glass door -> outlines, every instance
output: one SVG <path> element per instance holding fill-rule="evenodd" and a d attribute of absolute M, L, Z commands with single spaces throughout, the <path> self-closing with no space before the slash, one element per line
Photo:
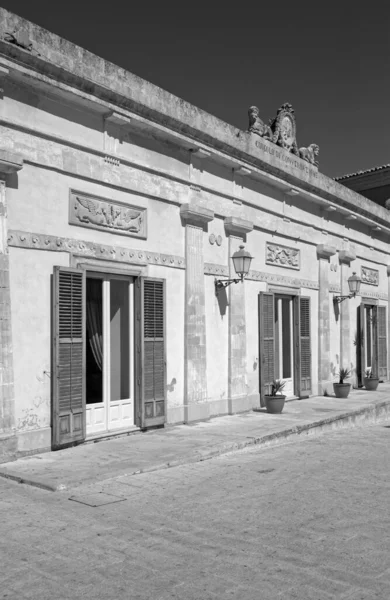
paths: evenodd
<path fill-rule="evenodd" d="M 115 275 L 88 274 L 86 289 L 86 388 L 86 410 L 87 436 L 102 432 L 131 427 L 134 425 L 134 309 L 133 305 L 134 291 L 132 278 Z"/>
<path fill-rule="evenodd" d="M 294 379 L 293 356 L 293 304 L 292 297 L 288 296 L 275 296 L 275 379 L 281 379 L 285 381 L 285 386 L 283 392 L 287 398 L 294 397 Z"/>

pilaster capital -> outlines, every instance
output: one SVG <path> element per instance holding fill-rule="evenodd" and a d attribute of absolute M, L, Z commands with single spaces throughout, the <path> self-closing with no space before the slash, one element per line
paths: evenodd
<path fill-rule="evenodd" d="M 23 159 L 21 155 L 9 151 L 4 149 L 0 149 L 0 174 L 7 174 L 19 171 L 23 168 Z"/>
<path fill-rule="evenodd" d="M 214 219 L 214 212 L 211 210 L 199 205 L 186 203 L 181 205 L 180 210 L 180 214 L 183 224 L 188 225 L 192 225 L 203 228 L 211 221 Z"/>
<path fill-rule="evenodd" d="M 242 237 L 243 238 L 249 233 L 252 231 L 254 226 L 252 222 L 236 217 L 225 217 L 224 222 L 225 230 L 228 236 Z"/>
<path fill-rule="evenodd" d="M 323 259 L 328 259 L 332 256 L 336 254 L 336 248 L 332 246 L 325 244 L 319 244 L 316 249 L 317 253 L 317 257 Z"/>
<path fill-rule="evenodd" d="M 356 259 L 356 254 L 354 251 L 350 250 L 343 250 L 339 251 L 339 259 L 340 263 L 345 263 L 349 264 Z"/>

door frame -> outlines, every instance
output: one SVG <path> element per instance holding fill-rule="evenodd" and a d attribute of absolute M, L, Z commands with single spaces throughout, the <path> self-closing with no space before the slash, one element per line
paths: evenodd
<path fill-rule="evenodd" d="M 299 346 L 299 339 L 297 344 L 296 337 L 297 333 L 295 324 L 296 320 L 297 303 L 293 301 L 295 297 L 287 292 L 274 292 L 274 315 L 276 312 L 276 303 L 278 299 L 287 299 L 292 304 L 289 306 L 289 310 L 291 317 L 290 329 L 292 337 L 291 344 L 292 354 L 291 361 L 292 359 L 291 371 L 293 382 L 293 394 L 295 398 L 297 395 L 297 380 L 296 359 L 297 349 Z M 275 327 L 275 357 L 276 355 L 276 331 Z M 276 360 L 275 362 L 275 372 L 276 370 Z M 279 379 L 284 379 L 280 375 Z M 280 353 L 278 358 L 280 359 Z"/>
<path fill-rule="evenodd" d="M 284 286 L 272 285 L 268 284 L 265 293 L 269 293 L 274 295 L 274 303 L 276 296 L 282 296 L 291 298 L 292 302 L 293 332 L 293 341 L 294 393 L 295 397 L 300 398 L 302 393 L 301 387 L 300 366 L 301 361 L 300 356 L 300 307 L 299 303 L 301 295 L 301 288 Z M 261 361 L 261 340 L 262 336 L 260 330 L 260 320 L 258 324 L 259 332 L 259 388 L 260 398 L 262 398 L 263 392 L 262 393 L 263 387 Z"/>
<path fill-rule="evenodd" d="M 357 350 L 361 352 L 358 358 L 357 364 L 359 364 L 358 383 L 359 387 L 363 387 L 364 383 L 363 382 L 365 374 L 366 364 L 366 337 L 365 332 L 366 328 L 365 309 L 368 306 L 373 309 L 372 336 L 372 362 L 375 366 L 373 370 L 374 374 L 378 374 L 379 365 L 378 362 L 378 311 L 379 302 L 377 299 L 365 297 L 361 297 L 361 303 L 357 308 L 359 316 L 358 327 L 358 345 Z"/>

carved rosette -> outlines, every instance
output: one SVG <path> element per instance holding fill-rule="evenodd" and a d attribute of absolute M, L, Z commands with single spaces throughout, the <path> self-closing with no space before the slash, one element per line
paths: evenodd
<path fill-rule="evenodd" d="M 362 283 L 364 283 L 370 285 L 378 286 L 379 284 L 379 271 L 377 270 L 362 266 L 361 269 L 361 277 Z"/>
<path fill-rule="evenodd" d="M 300 269 L 300 250 L 270 243 L 266 242 L 266 264 L 288 268 L 298 270 Z"/>
<path fill-rule="evenodd" d="M 146 239 L 147 235 L 147 224 L 146 220 L 147 212 L 146 208 L 115 202 L 105 199 L 80 192 L 70 190 L 69 207 L 69 224 L 106 231 L 117 234 Z"/>

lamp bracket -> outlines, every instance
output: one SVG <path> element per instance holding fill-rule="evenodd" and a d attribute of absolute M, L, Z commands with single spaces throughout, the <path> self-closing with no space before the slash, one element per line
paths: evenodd
<path fill-rule="evenodd" d="M 333 298 L 333 302 L 339 304 L 345 300 L 348 299 L 350 299 L 356 296 L 356 294 L 355 293 L 351 293 L 353 294 L 341 296 L 343 295 L 338 296 L 334 295 Z"/>
<path fill-rule="evenodd" d="M 222 288 L 226 288 L 233 283 L 238 284 L 236 283 L 243 282 L 243 276 L 242 278 L 232 279 L 223 280 L 219 280 L 215 279 L 215 290 L 217 295 L 219 291 Z"/>

